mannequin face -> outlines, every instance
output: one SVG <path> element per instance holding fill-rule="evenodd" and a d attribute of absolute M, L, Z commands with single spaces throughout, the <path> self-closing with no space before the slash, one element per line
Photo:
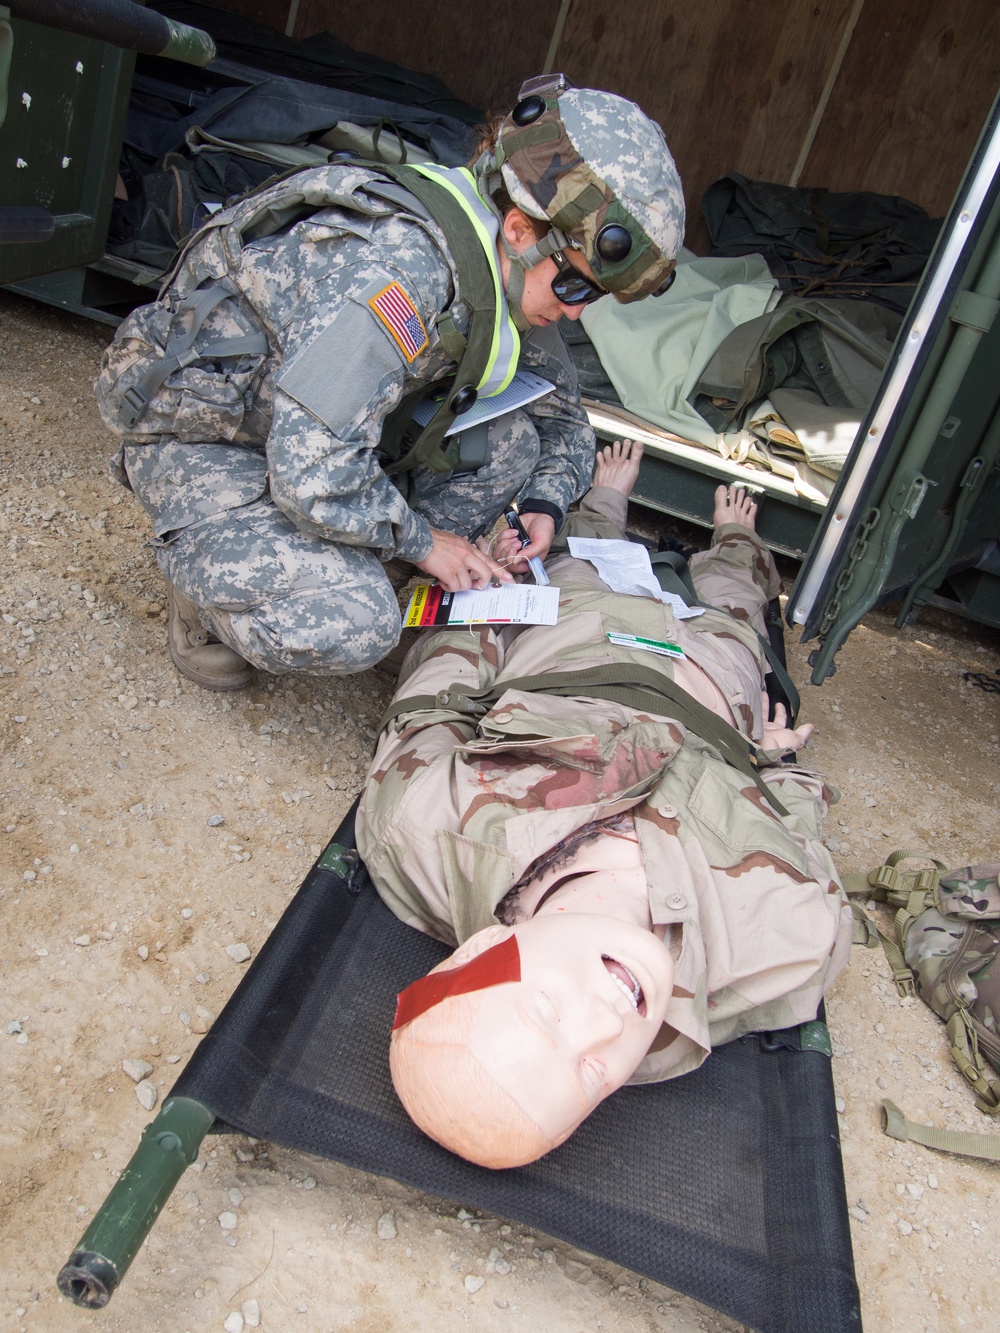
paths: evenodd
<path fill-rule="evenodd" d="M 544 327 L 562 318 L 578 320 L 584 307 L 580 305 L 571 306 L 560 302 L 550 288 L 559 268 L 554 259 L 549 258 L 527 272 L 524 278 L 524 289 L 520 304 L 526 322 L 533 327 Z M 512 208 L 505 216 L 503 224 L 504 236 L 515 252 L 521 254 L 535 243 L 539 236 L 535 223 L 517 208 Z M 568 261 L 587 276 L 595 278 L 582 255 L 574 251 L 567 251 Z M 509 279 L 510 261 L 501 244 L 498 248 L 505 290 Z"/>
<path fill-rule="evenodd" d="M 603 1099 L 625 1083 L 646 1054 L 660 1028 L 671 993 L 673 971 L 670 953 L 652 932 L 630 922 L 583 912 L 541 914 L 513 928 L 521 960 L 521 981 L 481 991 L 481 1006 L 468 1042 L 469 1051 L 538 1126 L 554 1147 L 561 1143 Z M 493 927 L 468 941 L 458 955 L 483 937 L 484 948 L 511 932 Z"/>

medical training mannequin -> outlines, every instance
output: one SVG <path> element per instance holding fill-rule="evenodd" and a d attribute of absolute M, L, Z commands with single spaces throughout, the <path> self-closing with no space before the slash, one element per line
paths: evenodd
<path fill-rule="evenodd" d="M 510 577 L 472 541 L 516 499 L 530 540 L 526 555 L 544 557 L 566 511 L 588 486 L 596 445 L 558 321 L 578 318 L 585 304 L 609 296 L 623 303 L 658 296 L 670 283 L 685 224 L 682 186 L 661 130 L 633 102 L 598 90 L 572 88 L 554 74 L 525 89 L 468 169 L 339 162 L 280 178 L 216 214 L 187 244 L 159 299 L 128 316 L 105 355 L 97 390 L 102 417 L 120 439 L 112 474 L 138 496 L 151 520 L 157 561 L 168 586 L 167 646 L 178 671 L 204 688 L 228 692 L 250 685 L 254 670 L 347 675 L 382 662 L 399 640 L 402 624 L 389 566 L 414 565 L 453 592 Z M 552 391 L 477 427 L 423 447 L 415 413 L 453 401 L 456 428 L 467 410 L 503 391 L 519 368 L 541 375 Z"/>
<path fill-rule="evenodd" d="M 540 762 L 536 734 L 547 725 L 542 715 L 498 741 L 487 726 L 492 715 L 502 730 L 517 725 L 515 689 L 506 692 L 468 740 L 437 715 L 423 731 L 406 712 L 397 738 L 384 731 L 371 772 L 359 826 L 359 845 L 377 888 L 397 915 L 432 934 L 462 940 L 450 958 L 401 994 L 389 1054 L 394 1083 L 407 1112 L 426 1133 L 460 1155 L 491 1168 L 523 1165 L 559 1145 L 606 1096 L 629 1081 L 654 1081 L 698 1066 L 712 1045 L 761 1027 L 768 1029 L 813 1018 L 820 997 L 847 959 L 851 916 L 818 833 L 828 792 L 816 774 L 777 762 L 806 743 L 812 726 L 789 729 L 781 709 L 772 723 L 744 699 L 750 675 L 726 678 L 707 646 L 754 666 L 759 694 L 763 676 L 739 620 L 754 620 L 775 590 L 773 565 L 753 534 L 755 507 L 744 492 L 720 487 L 716 497 L 716 545 L 691 565 L 729 604 L 733 618 L 718 612 L 674 626 L 673 635 L 687 645 L 686 660 L 671 666 L 686 692 L 750 733 L 773 772 L 760 789 L 736 777 L 726 791 L 714 752 L 689 733 L 676 752 L 671 722 L 632 713 L 633 740 L 623 711 L 599 699 L 552 699 L 532 705 L 554 711 Z M 625 442 L 600 453 L 593 487 L 583 506 L 615 514 L 600 536 L 619 530 L 642 450 Z M 574 583 L 604 586 L 567 556 L 549 566 L 564 595 L 560 626 L 529 631 L 573 639 L 574 617 L 594 637 L 592 596 L 574 591 Z M 613 751 L 606 769 L 591 778 L 587 767 L 599 754 L 580 739 L 609 708 Z M 436 667 L 443 650 L 427 643 L 423 662 L 408 658 L 399 697 L 418 693 L 404 679 Z M 643 600 L 603 592 L 595 604 L 640 616 Z M 787 809 L 780 818 L 760 794 L 775 789 Z M 549 843 L 537 858 L 523 847 L 537 838 Z M 482 824 L 487 801 L 498 808 L 493 823 Z M 699 658 L 716 672 L 714 681 L 696 665 Z M 519 636 L 510 636 L 506 653 L 514 658 Z"/>

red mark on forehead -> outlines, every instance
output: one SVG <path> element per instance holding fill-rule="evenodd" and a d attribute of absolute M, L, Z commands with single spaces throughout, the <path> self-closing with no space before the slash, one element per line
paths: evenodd
<path fill-rule="evenodd" d="M 465 964 L 445 971 L 433 973 L 419 979 L 399 993 L 392 1030 L 396 1030 L 413 1021 L 446 998 L 469 993 L 510 982 L 519 982 L 521 978 L 519 952 L 516 938 L 512 935 Z"/>

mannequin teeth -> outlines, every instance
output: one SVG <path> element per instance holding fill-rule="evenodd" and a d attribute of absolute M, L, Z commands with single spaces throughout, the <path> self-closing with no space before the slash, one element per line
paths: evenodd
<path fill-rule="evenodd" d="M 625 970 L 632 979 L 634 983 L 634 987 L 630 987 L 620 978 L 614 974 L 610 974 L 612 979 L 619 988 L 627 997 L 634 1008 L 638 1010 L 639 997 L 641 993 L 640 987 L 626 967 Z"/>

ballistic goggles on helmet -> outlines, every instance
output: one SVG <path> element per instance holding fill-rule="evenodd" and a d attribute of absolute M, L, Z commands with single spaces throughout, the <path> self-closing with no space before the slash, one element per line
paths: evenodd
<path fill-rule="evenodd" d="M 611 293 L 605 288 L 597 284 L 570 263 L 562 251 L 556 250 L 551 254 L 559 269 L 550 285 L 553 293 L 561 303 L 570 306 L 590 304 Z M 676 274 L 673 268 L 660 288 L 650 294 L 656 296 L 662 295 L 673 283 Z"/>
<path fill-rule="evenodd" d="M 526 81 L 512 112 L 503 120 L 494 152 L 476 164 L 489 191 L 501 178 L 514 204 L 536 218 L 541 214 L 582 253 L 599 281 L 599 287 L 575 272 L 561 272 L 564 288 L 576 297 L 566 304 L 582 304 L 608 291 L 623 303 L 663 293 L 672 281 L 676 249 L 683 233 L 683 196 L 673 163 L 660 130 L 632 102 L 593 90 L 573 90 L 561 74 Z M 570 137 L 560 109 L 560 96 L 570 92 L 567 114 L 575 118 L 577 143 Z M 586 119 L 580 107 L 599 103 L 601 112 Z M 646 228 L 651 226 L 672 252 L 668 254 Z M 627 148 L 635 160 L 624 167 L 619 159 Z"/>

